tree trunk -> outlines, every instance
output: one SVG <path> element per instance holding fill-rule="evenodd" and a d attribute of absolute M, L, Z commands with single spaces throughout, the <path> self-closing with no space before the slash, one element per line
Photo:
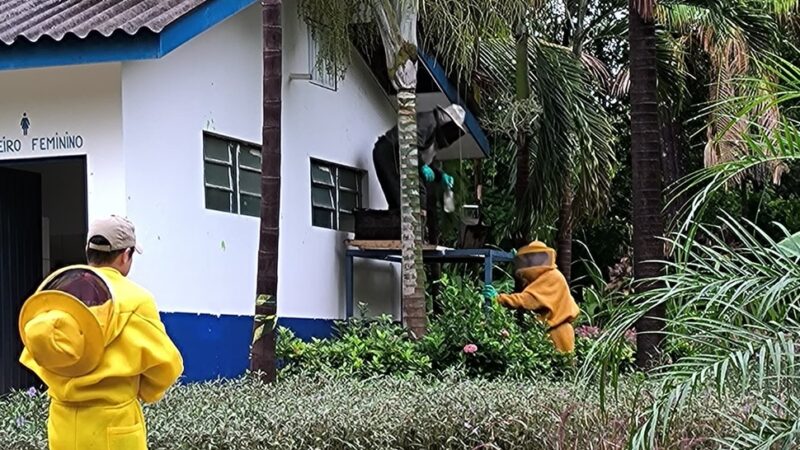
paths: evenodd
<path fill-rule="evenodd" d="M 385 51 L 388 71 L 393 84 L 397 91 L 398 109 L 398 128 L 401 182 L 401 217 L 402 301 L 403 322 L 415 338 L 423 337 L 427 330 L 427 321 L 425 295 L 425 273 L 422 257 L 423 244 L 419 187 L 416 111 L 417 61 L 417 36 L 418 0 L 371 0 L 371 6 Z"/>
<path fill-rule="evenodd" d="M 423 242 L 422 237 L 421 209 L 419 191 L 419 179 L 416 113 L 416 94 L 415 85 L 410 89 L 404 89 L 398 92 L 399 115 L 398 126 L 401 161 L 401 225 L 403 318 L 406 326 L 416 338 L 424 336 L 427 330 L 427 321 L 425 295 L 425 274 L 423 266 L 422 253 Z"/>
<path fill-rule="evenodd" d="M 528 198 L 527 194 L 529 187 L 530 170 L 529 137 L 524 131 L 518 131 L 516 137 L 516 171 L 515 194 L 515 205 L 519 213 L 529 215 L 530 209 L 525 203 Z M 522 101 L 528 99 L 530 95 L 529 62 L 528 55 L 528 31 L 524 21 L 520 20 L 515 26 L 514 33 L 516 53 L 515 64 L 515 100 Z M 529 243 L 530 225 L 528 216 L 519 221 L 520 229 L 516 230 L 516 235 L 513 240 L 515 248 L 519 248 Z M 519 325 L 523 326 L 526 312 L 519 308 L 516 312 L 516 319 Z M 521 291 L 525 287 L 522 281 L 515 277 L 515 291 Z"/>
<path fill-rule="evenodd" d="M 567 177 L 565 182 L 559 214 L 559 223 L 557 245 L 557 266 L 569 283 L 571 276 L 573 233 L 573 218 L 572 205 L 573 201 L 572 184 L 571 178 Z"/>
<path fill-rule="evenodd" d="M 662 264 L 658 262 L 664 260 L 664 244 L 660 239 L 663 235 L 662 202 L 662 165 L 660 145 L 658 107 L 656 84 L 656 41 L 655 26 L 652 17 L 652 4 L 640 5 L 641 0 L 629 0 L 629 15 L 631 122 L 632 193 L 633 225 L 634 277 L 638 280 L 646 280 L 661 274 Z M 665 309 L 661 307 L 651 311 L 637 323 L 637 364 L 641 367 L 650 367 L 658 357 L 662 341 Z M 654 288 L 653 283 L 638 284 L 639 291 Z M 643 6 L 641 15 L 637 6 Z"/>
<path fill-rule="evenodd" d="M 274 381 L 276 377 L 276 359 L 275 350 L 276 338 L 274 330 L 277 318 L 278 261 L 281 181 L 281 142 L 282 44 L 282 0 L 264 0 L 262 4 L 263 36 L 263 120 L 261 180 L 260 225 L 257 274 L 256 301 L 251 362 L 251 369 L 255 372 L 261 372 L 268 381 Z"/>
<path fill-rule="evenodd" d="M 661 107 L 660 121 L 662 149 L 662 159 L 664 182 L 665 187 L 669 188 L 679 181 L 684 176 L 684 170 L 681 158 L 682 152 L 683 140 L 681 136 L 682 130 L 680 122 L 675 119 L 675 113 L 670 107 Z M 664 212 L 664 220 L 665 224 L 669 224 L 677 215 L 681 206 L 687 201 L 686 195 L 680 195 L 679 197 L 667 199 L 672 203 L 668 204 Z"/>
<path fill-rule="evenodd" d="M 528 57 L 528 33 L 525 23 L 521 21 L 515 27 L 516 56 L 515 93 L 517 101 L 522 101 L 530 98 L 529 62 Z M 526 200 L 530 175 L 528 143 L 528 135 L 523 131 L 518 131 L 516 138 L 516 170 L 515 199 L 518 212 L 529 210 L 523 204 Z M 529 230 L 521 230 L 520 241 L 527 242 Z M 528 221 L 522 221 L 524 225 Z"/>
<path fill-rule="evenodd" d="M 573 233 L 574 221 L 573 202 L 574 198 L 572 165 L 565 174 L 563 190 L 559 213 L 559 226 L 557 236 L 557 266 L 569 283 L 571 280 Z M 587 12 L 587 0 L 581 0 L 577 5 L 575 37 L 572 43 L 572 28 L 571 15 L 567 13 L 564 19 L 564 45 L 568 47 L 571 43 L 573 55 L 579 60 L 583 46 L 583 33 L 585 16 Z"/>

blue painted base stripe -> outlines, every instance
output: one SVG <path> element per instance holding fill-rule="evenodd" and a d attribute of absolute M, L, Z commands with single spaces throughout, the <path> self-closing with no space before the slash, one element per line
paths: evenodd
<path fill-rule="evenodd" d="M 249 366 L 249 356 L 252 334 L 253 320 L 252 316 L 220 315 L 162 312 L 161 316 L 168 333 L 182 354 L 184 362 L 184 382 L 198 382 L 224 378 L 235 378 L 244 374 Z M 313 338 L 327 338 L 333 334 L 333 321 L 325 319 L 279 318 L 279 325 L 289 328 L 300 338 L 307 341 Z"/>
<path fill-rule="evenodd" d="M 326 319 L 291 318 L 279 318 L 279 325 L 287 328 L 294 332 L 297 337 L 307 342 L 314 338 L 323 339 L 331 337 L 334 331 L 334 321 Z"/>

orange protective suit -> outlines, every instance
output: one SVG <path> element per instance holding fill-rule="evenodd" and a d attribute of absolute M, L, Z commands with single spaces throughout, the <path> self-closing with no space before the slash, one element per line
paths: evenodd
<path fill-rule="evenodd" d="M 516 271 L 515 275 L 526 283 L 525 289 L 521 293 L 507 294 L 501 294 L 497 296 L 497 302 L 511 309 L 523 309 L 535 312 L 549 327 L 548 333 L 558 351 L 566 353 L 574 351 L 574 329 L 571 323 L 579 316 L 580 311 L 570 292 L 567 281 L 555 265 L 556 258 L 555 251 L 539 241 L 535 241 L 518 250 L 515 260 Z"/>

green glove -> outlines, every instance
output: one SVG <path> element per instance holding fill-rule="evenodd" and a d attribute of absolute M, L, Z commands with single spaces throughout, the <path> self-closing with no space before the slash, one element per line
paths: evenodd
<path fill-rule="evenodd" d="M 435 174 L 433 170 L 428 165 L 424 165 L 422 168 L 422 173 L 423 177 L 426 182 L 433 182 L 435 179 Z"/>
<path fill-rule="evenodd" d="M 442 182 L 445 187 L 451 190 L 453 189 L 454 185 L 454 181 L 453 177 L 445 173 L 442 173 Z"/>
<path fill-rule="evenodd" d="M 492 301 L 496 299 L 498 295 L 498 293 L 494 286 L 490 285 L 486 285 L 483 291 L 483 295 L 486 300 Z"/>

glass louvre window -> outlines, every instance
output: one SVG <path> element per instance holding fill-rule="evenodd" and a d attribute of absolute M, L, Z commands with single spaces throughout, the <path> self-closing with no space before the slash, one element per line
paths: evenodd
<path fill-rule="evenodd" d="M 311 160 L 311 191 L 312 225 L 319 227 L 349 232 L 353 232 L 355 228 L 354 211 L 362 206 L 363 201 L 361 188 L 363 172 L 358 170 L 317 160 Z"/>
<path fill-rule="evenodd" d="M 260 217 L 260 206 L 261 148 L 255 145 L 208 133 L 203 134 L 205 205 L 207 209 L 256 217 Z"/>
<path fill-rule="evenodd" d="M 314 38 L 310 30 L 308 31 L 309 53 L 309 72 L 311 75 L 311 82 L 320 86 L 333 90 L 337 90 L 337 79 L 335 75 L 330 73 L 319 63 L 318 58 L 319 50 L 317 41 Z"/>

